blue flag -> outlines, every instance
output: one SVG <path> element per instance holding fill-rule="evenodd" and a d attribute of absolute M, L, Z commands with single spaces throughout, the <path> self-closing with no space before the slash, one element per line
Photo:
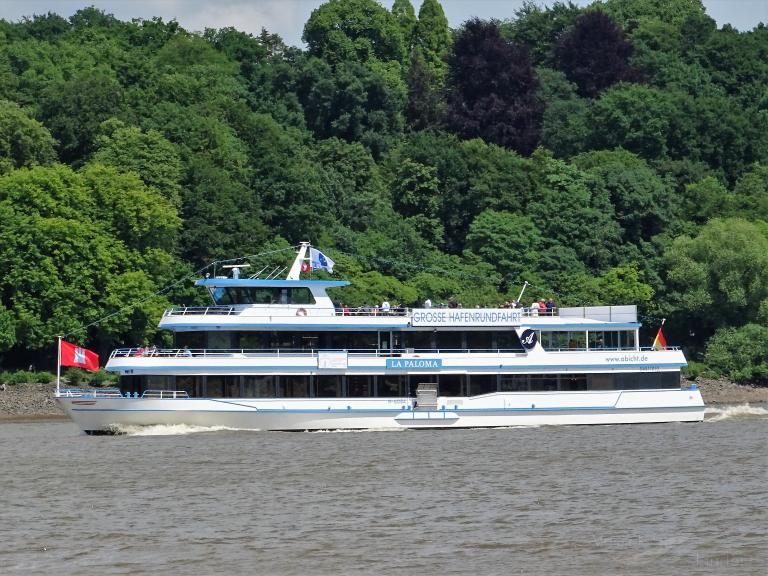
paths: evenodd
<path fill-rule="evenodd" d="M 314 248 L 310 248 L 310 264 L 313 269 L 323 269 L 328 271 L 332 273 L 335 262 L 330 258 L 326 256 L 321 252 Z"/>

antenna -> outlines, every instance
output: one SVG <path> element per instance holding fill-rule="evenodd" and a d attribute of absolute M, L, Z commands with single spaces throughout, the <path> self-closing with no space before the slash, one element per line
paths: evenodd
<path fill-rule="evenodd" d="M 518 303 L 522 303 L 522 297 L 526 288 L 526 287 L 530 285 L 526 280 L 518 297 L 517 301 Z"/>

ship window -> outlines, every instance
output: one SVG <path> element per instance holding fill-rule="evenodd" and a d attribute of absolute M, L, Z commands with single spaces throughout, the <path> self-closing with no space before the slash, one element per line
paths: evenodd
<path fill-rule="evenodd" d="M 466 346 L 469 350 L 478 351 L 488 351 L 493 350 L 492 333 L 487 331 L 466 331 Z"/>
<path fill-rule="evenodd" d="M 542 347 L 546 350 L 553 351 L 582 350 L 586 349 L 586 337 L 584 331 L 542 331 L 540 336 Z"/>
<path fill-rule="evenodd" d="M 239 376 L 208 376 L 206 379 L 206 391 L 205 395 L 212 398 L 225 397 L 235 397 L 240 396 Z"/>
<path fill-rule="evenodd" d="M 386 375 L 377 377 L 377 395 L 381 397 L 401 397 L 406 395 L 405 388 L 404 377 L 400 375 Z"/>
<path fill-rule="evenodd" d="M 141 394 L 144 390 L 143 386 L 145 378 L 144 376 L 130 376 L 120 375 L 118 385 L 120 390 L 123 394 L 128 393 L 136 393 Z"/>
<path fill-rule="evenodd" d="M 590 390 L 609 390 L 613 389 L 614 378 L 613 374 L 589 374 L 588 377 L 588 386 Z"/>
<path fill-rule="evenodd" d="M 432 339 L 433 333 L 430 329 L 430 331 L 426 331 L 404 332 L 404 347 L 414 349 L 414 351 L 421 350 L 433 350 L 433 343 Z"/>
<path fill-rule="evenodd" d="M 244 392 L 245 397 L 263 398 L 276 397 L 275 381 L 276 377 L 271 375 L 267 375 L 265 376 L 244 376 L 243 380 Z"/>
<path fill-rule="evenodd" d="M 529 391 L 529 375 L 523 374 L 507 375 L 501 375 L 500 387 L 501 391 L 510 392 L 522 392 Z"/>
<path fill-rule="evenodd" d="M 173 388 L 171 384 L 171 377 L 167 376 L 152 375 L 148 375 L 147 380 L 145 385 L 147 390 L 169 390 Z"/>
<path fill-rule="evenodd" d="M 635 338 L 635 331 L 621 331 L 620 334 L 621 349 L 630 350 L 636 349 Z"/>
<path fill-rule="evenodd" d="M 205 348 L 205 332 L 196 331 L 194 332 L 179 332 L 175 333 L 176 346 L 179 348 L 187 347 L 191 349 L 200 349 Z"/>
<path fill-rule="evenodd" d="M 531 376 L 531 391 L 554 391 L 558 389 L 558 376 L 555 374 L 535 374 Z"/>
<path fill-rule="evenodd" d="M 585 374 L 572 374 L 570 375 L 561 375 L 561 381 L 562 389 L 566 391 L 579 391 L 587 389 L 587 378 Z"/>
<path fill-rule="evenodd" d="M 469 395 L 473 396 L 495 392 L 497 391 L 497 380 L 496 375 L 471 375 L 469 378 Z"/>
<path fill-rule="evenodd" d="M 447 374 L 445 375 L 440 375 L 439 380 L 439 394 L 445 396 L 458 396 L 462 395 L 463 375 L 457 375 Z M 429 382 L 430 378 L 426 375 L 420 379 L 425 382 Z M 434 376 L 432 376 L 432 381 L 434 381 Z M 413 389 L 415 392 L 415 385 Z"/>
<path fill-rule="evenodd" d="M 291 304 L 314 304 L 315 302 L 311 292 L 308 288 L 290 288 L 289 291 L 289 299 Z"/>
<path fill-rule="evenodd" d="M 206 333 L 208 341 L 206 348 L 211 349 L 223 350 L 232 348 L 232 333 L 227 331 L 211 331 Z"/>
<path fill-rule="evenodd" d="M 462 337 L 462 332 L 458 331 L 440 331 L 436 333 L 436 343 L 438 349 L 449 350 L 459 350 L 463 348 Z"/>
<path fill-rule="evenodd" d="M 203 396 L 202 391 L 202 384 L 203 376 L 196 376 L 180 375 L 176 377 L 174 389 L 187 392 L 190 397 L 199 397 Z"/>
<path fill-rule="evenodd" d="M 351 375 L 347 377 L 347 396 L 352 397 L 367 397 L 372 396 L 372 392 L 373 376 L 363 375 Z"/>
<path fill-rule="evenodd" d="M 221 305 L 250 304 L 314 304 L 315 302 L 310 290 L 305 287 L 290 288 L 272 287 L 216 287 L 211 293 L 216 304 Z"/>
<path fill-rule="evenodd" d="M 599 349 L 616 350 L 620 349 L 620 331 L 590 331 L 589 336 L 589 345 L 590 349 Z M 634 337 L 632 341 L 634 342 Z"/>
<path fill-rule="evenodd" d="M 499 350 L 508 351 L 517 351 L 522 352 L 523 350 L 517 334 L 514 330 L 505 330 L 496 332 L 496 346 Z"/>
<path fill-rule="evenodd" d="M 339 375 L 319 375 L 315 378 L 316 388 L 316 397 L 338 397 L 342 396 L 342 377 Z"/>
<path fill-rule="evenodd" d="M 288 397 L 309 397 L 309 376 L 297 375 L 290 375 L 281 377 L 283 396 Z"/>
<path fill-rule="evenodd" d="M 680 372 L 662 372 L 660 375 L 659 387 L 664 388 L 680 388 Z"/>

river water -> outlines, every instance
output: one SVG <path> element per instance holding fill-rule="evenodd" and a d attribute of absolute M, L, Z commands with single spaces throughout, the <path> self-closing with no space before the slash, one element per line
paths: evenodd
<path fill-rule="evenodd" d="M 283 433 L 159 427 L 116 437 L 87 437 L 70 422 L 0 423 L 0 541 L 0 574 L 274 574 L 278 575 L 531 574 L 768 574 L 768 409 L 742 406 L 709 410 L 703 424 L 677 424 L 522 428 L 442 431 Z"/>

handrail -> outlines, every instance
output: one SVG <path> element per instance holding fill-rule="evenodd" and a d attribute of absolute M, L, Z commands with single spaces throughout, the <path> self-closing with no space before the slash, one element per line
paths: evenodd
<path fill-rule="evenodd" d="M 147 390 L 142 393 L 142 398 L 172 399 L 183 398 L 189 398 L 189 395 L 187 391 L 169 390 Z"/>
<path fill-rule="evenodd" d="M 319 349 L 311 348 L 208 349 L 202 348 L 196 349 L 182 348 L 166 349 L 146 348 L 120 348 L 112 351 L 110 358 L 140 357 L 145 358 L 211 358 L 222 357 L 297 356 L 315 357 L 324 352 L 345 352 L 352 356 L 397 357 L 411 358 L 426 354 L 521 354 L 525 352 L 522 348 L 430 348 L 426 349 L 406 348 L 391 349 L 371 348 L 342 349 L 338 348 Z M 665 351 L 677 351 L 681 348 L 673 345 L 662 349 L 649 347 L 633 348 L 544 348 L 549 353 L 583 353 L 618 352 L 623 353 Z"/>
<path fill-rule="evenodd" d="M 110 398 L 123 396 L 118 388 L 106 388 L 102 389 L 90 388 L 63 388 L 58 391 L 57 396 L 62 397 L 78 397 L 101 398 Z"/>
<path fill-rule="evenodd" d="M 300 304 L 296 303 L 284 304 L 277 303 L 273 304 L 253 304 L 175 307 L 164 310 L 163 317 L 195 315 L 199 316 L 216 315 L 238 315 L 245 310 L 255 308 L 261 310 L 268 311 L 270 316 L 297 316 L 302 317 L 316 315 L 363 317 L 411 317 L 414 309 L 410 307 L 392 307 L 385 310 L 378 306 L 346 307 L 329 307 L 310 304 Z M 519 311 L 522 317 L 550 317 L 560 315 L 557 308 L 544 311 L 526 307 L 509 309 Z M 484 308 L 452 308 L 441 306 L 433 309 L 468 310 L 478 310 Z"/>

